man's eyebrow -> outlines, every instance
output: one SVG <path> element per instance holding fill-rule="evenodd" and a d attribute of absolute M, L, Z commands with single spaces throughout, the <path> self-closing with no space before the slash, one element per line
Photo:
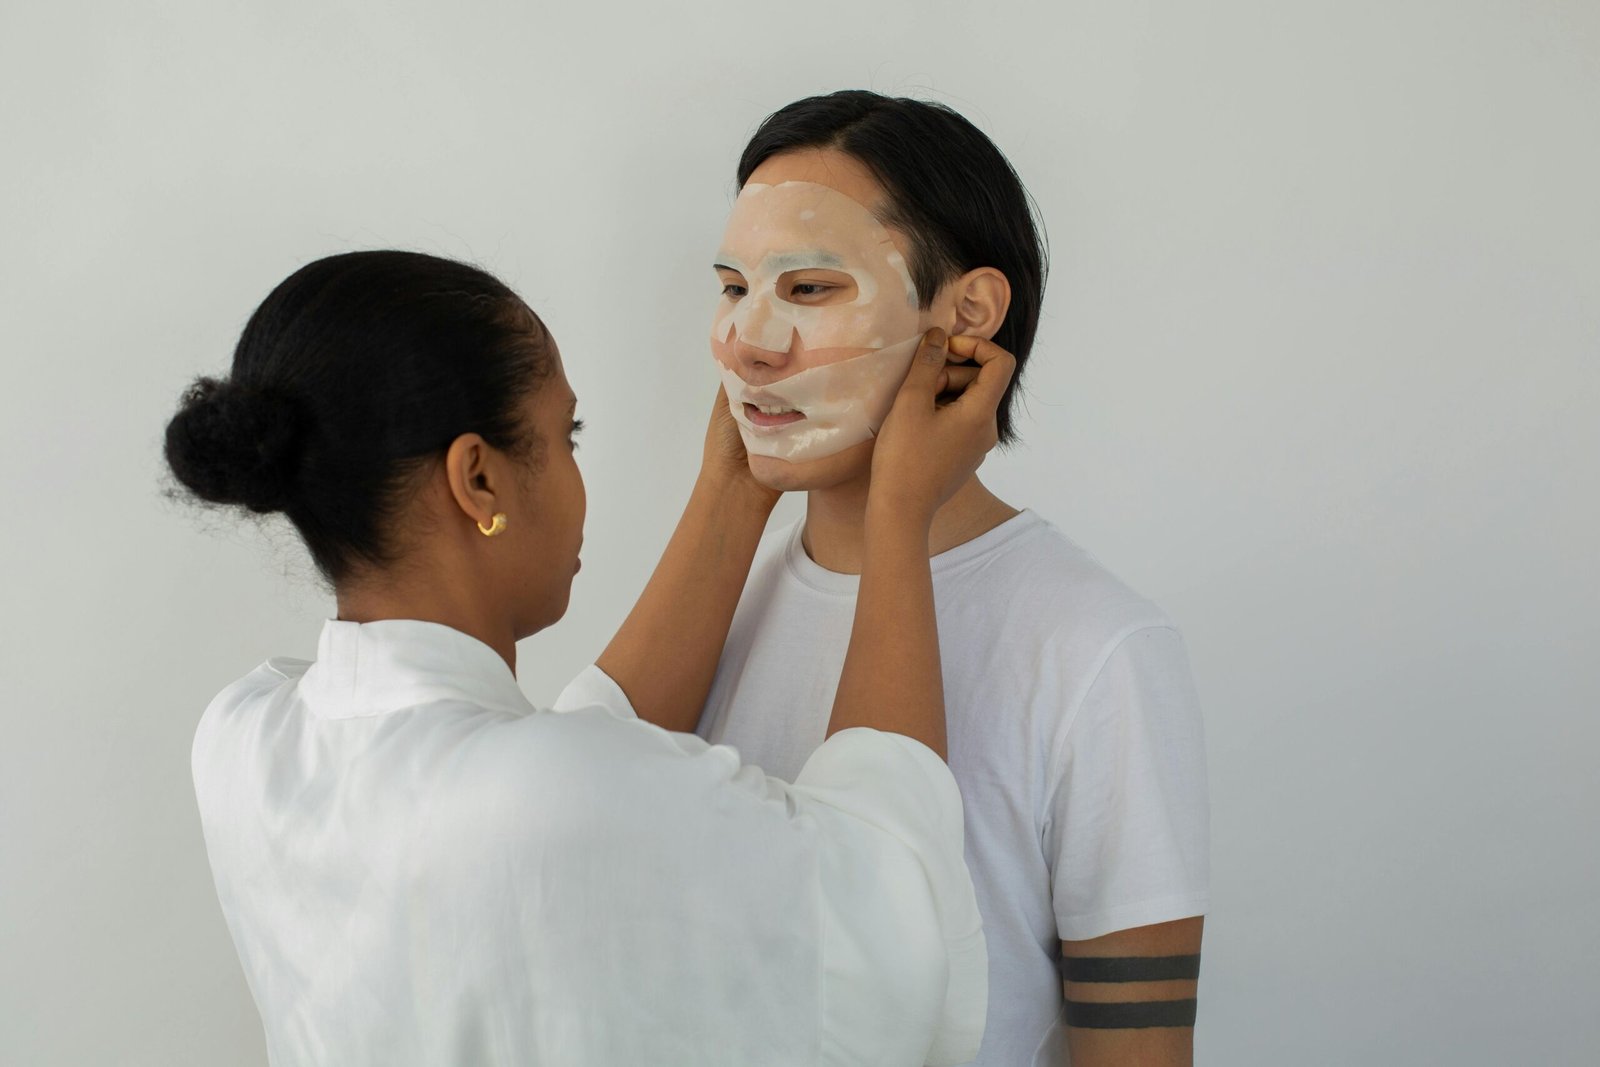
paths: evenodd
<path fill-rule="evenodd" d="M 773 253 L 763 261 L 767 267 L 780 273 L 791 270 L 810 268 L 842 268 L 844 264 L 841 258 L 834 254 L 820 250 Z"/>
<path fill-rule="evenodd" d="M 772 253 L 763 258 L 760 265 L 768 271 L 779 273 L 795 270 L 811 268 L 824 268 L 843 269 L 845 264 L 838 255 L 821 250 L 796 251 Z M 713 264 L 714 269 L 722 269 L 744 274 L 743 268 L 719 260 Z"/>

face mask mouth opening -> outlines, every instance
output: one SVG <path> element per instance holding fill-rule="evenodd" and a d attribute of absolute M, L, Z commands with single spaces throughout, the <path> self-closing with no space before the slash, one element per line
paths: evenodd
<path fill-rule="evenodd" d="M 746 400 L 742 405 L 744 418 L 752 428 L 759 430 L 778 430 L 807 421 L 807 414 L 802 410 L 784 405 L 759 405 Z"/>
<path fill-rule="evenodd" d="M 783 394 L 781 390 L 770 384 L 766 386 L 752 386 L 748 385 L 731 398 L 734 402 L 742 407 L 747 415 L 758 414 L 774 417 L 797 415 L 804 417 L 807 413 L 804 406 L 795 402 L 795 398 Z"/>

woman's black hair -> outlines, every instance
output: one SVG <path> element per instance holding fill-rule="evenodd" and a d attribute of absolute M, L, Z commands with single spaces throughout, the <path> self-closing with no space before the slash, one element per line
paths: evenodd
<path fill-rule="evenodd" d="M 479 268 L 430 255 L 401 251 L 363 251 L 330 256 L 304 266 L 278 285 L 252 315 L 235 349 L 228 378 L 201 377 L 186 391 L 165 435 L 165 459 L 178 481 L 203 502 L 244 507 L 259 514 L 284 512 L 298 530 L 323 576 L 336 585 L 362 567 L 381 567 L 395 561 L 396 539 L 387 535 L 411 477 L 464 433 L 475 432 L 493 446 L 516 456 L 537 459 L 538 437 L 527 433 L 519 408 L 553 370 L 549 335 L 536 315 L 505 285 Z"/>
<path fill-rule="evenodd" d="M 1035 337 L 1047 271 L 1047 249 L 1028 194 L 1010 163 L 992 142 L 968 120 L 944 105 L 854 89 L 800 100 L 770 115 L 751 138 L 738 163 L 738 184 L 742 188 L 761 162 L 785 152 L 805 148 L 835 148 L 855 158 L 871 170 L 887 194 L 881 221 L 907 234 L 913 246 L 909 267 L 924 309 L 943 285 L 971 269 L 991 266 L 1005 275 L 1012 288 L 1011 304 L 994 341 L 1017 357 L 1017 373 L 999 409 L 998 426 L 1002 444 L 1016 440 L 1013 415 L 1016 392 Z"/>

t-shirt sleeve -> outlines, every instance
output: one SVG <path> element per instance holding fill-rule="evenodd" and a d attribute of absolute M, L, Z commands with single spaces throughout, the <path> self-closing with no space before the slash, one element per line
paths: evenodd
<path fill-rule="evenodd" d="M 1114 644 L 1057 741 L 1048 769 L 1043 839 L 1059 936 L 1064 940 L 1085 940 L 1116 931 L 1204 914 L 1209 904 L 1209 803 L 1200 708 L 1181 634 L 1171 626 L 1151 626 L 1131 631 Z"/>
<path fill-rule="evenodd" d="M 557 712 L 569 712 L 583 709 L 601 708 L 619 719 L 636 719 L 637 715 L 626 695 L 613 679 L 596 665 L 590 665 L 568 684 L 558 697 L 551 709 Z"/>
<path fill-rule="evenodd" d="M 861 1032 L 893 1026 L 891 1018 L 855 1020 L 851 1016 L 866 1009 L 882 1014 L 885 983 L 900 983 L 904 992 L 902 1024 L 932 1028 L 924 1063 L 935 1066 L 966 1063 L 977 1055 L 987 1014 L 988 976 L 987 951 L 973 885 L 964 857 L 962 801 L 954 778 L 944 762 L 924 745 L 903 735 L 856 727 L 835 734 L 813 753 L 797 776 L 791 793 L 822 829 L 823 955 L 829 1020 L 825 1029 Z M 923 908 L 933 923 L 908 926 Z"/>

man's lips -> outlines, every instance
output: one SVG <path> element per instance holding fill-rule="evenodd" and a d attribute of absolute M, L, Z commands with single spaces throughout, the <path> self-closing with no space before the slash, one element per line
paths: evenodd
<path fill-rule="evenodd" d="M 776 428 L 792 425 L 807 418 L 803 412 L 790 409 L 781 409 L 769 405 L 765 411 L 751 403 L 745 402 L 743 406 L 745 417 L 754 426 L 762 428 Z"/>

